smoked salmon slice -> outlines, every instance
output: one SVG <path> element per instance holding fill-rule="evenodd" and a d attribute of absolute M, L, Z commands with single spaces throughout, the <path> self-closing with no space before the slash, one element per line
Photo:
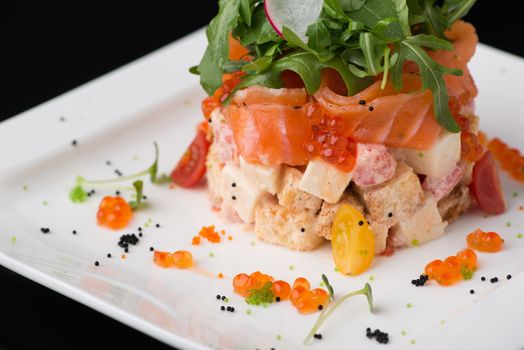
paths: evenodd
<path fill-rule="evenodd" d="M 307 92 L 303 89 L 273 89 L 257 86 L 253 86 L 241 91 L 236 94 L 227 110 L 227 118 L 232 128 L 234 139 L 240 154 L 247 162 L 268 165 L 286 164 L 296 166 L 307 164 L 308 160 L 304 145 L 313 136 L 312 127 L 306 115 Z"/>
<path fill-rule="evenodd" d="M 297 88 L 279 89 L 272 89 L 259 86 L 253 86 L 237 92 L 226 110 L 227 120 L 231 126 L 235 143 L 241 156 L 248 162 L 268 165 L 287 164 L 293 166 L 305 165 L 308 161 L 308 155 L 304 146 L 313 136 L 313 121 L 308 116 L 308 105 L 318 103 L 327 115 L 341 119 L 344 124 L 344 136 L 350 137 L 360 143 L 382 144 L 389 147 L 426 150 L 432 147 L 439 135 L 444 130 L 437 122 L 433 113 L 433 98 L 430 90 L 421 91 L 422 82 L 417 70 L 408 62 L 403 75 L 403 87 L 399 92 L 389 80 L 382 90 L 380 80 L 353 96 L 339 95 L 324 82 L 312 98 L 304 89 Z M 477 94 L 476 86 L 467 68 L 467 64 L 474 52 L 478 39 L 472 25 L 460 21 L 455 23 L 447 34 L 454 44 L 454 51 L 434 51 L 429 54 L 439 63 L 448 67 L 463 69 L 463 76 L 446 75 L 445 79 L 449 95 L 463 105 L 468 105 Z"/>

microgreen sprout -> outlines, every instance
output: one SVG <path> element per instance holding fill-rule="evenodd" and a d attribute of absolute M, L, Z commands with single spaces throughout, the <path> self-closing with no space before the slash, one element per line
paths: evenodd
<path fill-rule="evenodd" d="M 323 281 L 325 285 L 328 290 L 330 298 L 332 301 L 335 300 L 334 295 L 334 290 L 329 281 L 326 275 L 324 274 L 322 274 L 322 281 Z"/>
<path fill-rule="evenodd" d="M 304 340 L 304 344 L 307 345 L 313 336 L 314 334 L 318 333 L 318 331 L 322 325 L 333 312 L 346 300 L 354 296 L 361 295 L 365 295 L 367 299 L 370 312 L 373 313 L 373 303 L 372 290 L 370 285 L 367 282 L 362 289 L 347 294 L 328 306 L 322 310 L 316 322 L 309 333 Z"/>

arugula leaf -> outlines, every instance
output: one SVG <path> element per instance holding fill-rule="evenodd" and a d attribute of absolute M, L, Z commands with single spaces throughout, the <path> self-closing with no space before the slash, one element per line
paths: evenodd
<path fill-rule="evenodd" d="M 453 50 L 453 44 L 446 40 L 437 38 L 435 36 L 423 34 L 418 34 L 420 35 L 412 36 L 406 40 L 412 43 L 419 46 L 430 48 L 436 50 Z"/>
<path fill-rule="evenodd" d="M 378 22 L 383 19 L 391 17 L 395 17 L 397 12 L 394 6 L 391 1 L 387 0 L 368 0 L 357 10 L 348 12 L 348 16 L 353 20 L 362 23 L 369 28 L 371 28 Z"/>
<path fill-rule="evenodd" d="M 206 34 L 208 39 L 208 45 L 199 66 L 198 70 L 200 73 L 200 83 L 208 95 L 212 95 L 222 84 L 222 73 L 221 66 L 228 60 L 229 52 L 229 46 L 228 37 L 231 30 L 236 26 L 240 4 L 240 0 L 219 0 L 219 12 L 216 17 L 212 20 L 206 30 Z"/>
<path fill-rule="evenodd" d="M 274 59 L 270 56 L 263 56 L 245 65 L 240 69 L 244 72 L 256 73 L 260 73 L 266 70 L 271 64 L 273 60 Z"/>
<path fill-rule="evenodd" d="M 319 89 L 321 80 L 320 73 L 320 62 L 316 56 L 308 52 L 296 52 L 282 58 L 275 62 L 272 67 L 278 72 L 281 72 L 285 70 L 291 70 L 298 74 L 304 82 L 305 87 L 309 94 L 312 94 Z"/>
<path fill-rule="evenodd" d="M 381 63 L 382 57 L 382 45 L 380 45 L 384 43 L 379 40 L 372 33 L 366 32 L 360 33 L 360 46 L 363 52 L 366 62 L 367 72 L 373 76 L 377 75 L 383 71 Z M 377 47 L 379 48 L 377 51 Z"/>
<path fill-rule="evenodd" d="M 243 20 L 247 25 L 247 26 L 251 26 L 252 12 L 251 5 L 251 1 L 249 0 L 240 0 L 239 8 L 240 14 Z"/>
<path fill-rule="evenodd" d="M 453 23 L 467 14 L 471 8 L 476 2 L 476 0 L 447 0 L 446 3 L 448 11 L 448 17 L 449 27 Z"/>
<path fill-rule="evenodd" d="M 462 75 L 461 71 L 457 69 L 451 69 L 443 66 L 433 61 L 429 55 L 417 44 L 416 39 L 407 38 L 400 43 L 399 57 L 395 65 L 396 67 L 392 73 L 392 77 L 395 85 L 400 88 L 402 84 L 401 69 L 402 65 L 405 60 L 410 60 L 415 62 L 419 66 L 422 83 L 422 90 L 430 89 L 433 95 L 434 107 L 434 113 L 437 120 L 445 129 L 451 132 L 460 132 L 460 128 L 451 114 L 448 104 L 449 98 L 446 85 L 443 76 L 445 74 Z"/>
<path fill-rule="evenodd" d="M 367 1 L 365 0 L 339 0 L 341 4 L 341 6 L 344 10 L 349 11 L 359 10 L 364 4 Z"/>
<path fill-rule="evenodd" d="M 400 23 L 396 17 L 391 17 L 378 21 L 373 27 L 371 33 L 378 37 L 383 41 L 388 43 L 396 41 L 401 40 L 404 36 Z"/>
<path fill-rule="evenodd" d="M 409 20 L 409 9 L 406 0 L 391 0 L 395 7 L 396 13 L 396 17 L 397 17 L 402 30 L 404 36 L 408 36 L 411 35 L 410 25 Z"/>
<path fill-rule="evenodd" d="M 135 210 L 139 209 L 143 195 L 143 182 L 142 180 L 138 180 L 133 182 L 133 186 L 136 192 L 136 199 L 132 201 L 129 201 L 129 204 L 133 210 Z"/>
<path fill-rule="evenodd" d="M 323 9 L 329 16 L 342 21 L 348 21 L 350 20 L 341 5 L 341 1 L 339 0 L 324 0 L 323 7 Z"/>
<path fill-rule="evenodd" d="M 328 29 L 322 20 L 319 20 L 309 26 L 307 30 L 306 35 L 308 39 L 307 45 L 313 50 L 317 52 L 322 52 L 326 50 L 331 44 L 331 37 L 330 33 Z"/>
<path fill-rule="evenodd" d="M 231 60 L 226 62 L 222 65 L 221 69 L 223 73 L 231 73 L 240 71 L 245 65 L 249 63 L 249 61 L 241 60 Z"/>
<path fill-rule="evenodd" d="M 425 23 L 430 35 L 434 35 L 440 38 L 444 38 L 444 32 L 449 26 L 449 25 L 440 8 L 435 5 L 435 0 L 422 0 L 422 4 L 421 8 L 422 14 L 426 19 Z"/>
<path fill-rule="evenodd" d="M 373 83 L 373 79 L 369 77 L 360 77 L 354 74 L 350 68 L 349 65 L 344 62 L 342 58 L 338 57 L 334 57 L 334 58 L 327 62 L 322 63 L 322 67 L 334 69 L 339 72 L 345 83 L 346 87 L 348 91 L 348 95 L 353 95 L 361 91 Z"/>

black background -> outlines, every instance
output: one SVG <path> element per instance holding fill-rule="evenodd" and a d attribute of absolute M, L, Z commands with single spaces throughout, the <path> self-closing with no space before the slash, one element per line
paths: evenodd
<path fill-rule="evenodd" d="M 149 1 L 136 6 L 129 2 L 121 6 L 109 5 L 105 2 L 61 1 L 17 2 L 16 6 L 8 8 L 0 4 L 0 120 L 8 118 L 71 89 L 169 43 L 205 25 L 212 18 L 217 8 L 215 0 L 187 1 L 177 0 L 164 5 Z M 115 346 L 132 348 L 145 345 L 149 349 L 168 348 L 163 344 L 73 301 L 0 267 L 0 349 L 61 348 L 79 349 L 108 348 Z M 506 1 L 485 1 L 480 1 L 466 18 L 476 25 L 481 41 L 524 57 L 524 46 L 519 38 L 523 31 L 518 8 L 512 9 Z"/>

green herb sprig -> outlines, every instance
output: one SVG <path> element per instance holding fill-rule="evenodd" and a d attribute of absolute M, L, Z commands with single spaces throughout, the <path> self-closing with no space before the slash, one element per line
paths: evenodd
<path fill-rule="evenodd" d="M 462 71 L 439 65 L 428 55 L 427 50 L 451 50 L 454 46 L 445 36 L 445 32 L 456 21 L 465 15 L 477 0 L 444 0 L 440 6 L 434 0 L 324 0 L 322 13 L 316 22 L 309 25 L 306 34 L 308 39 L 305 43 L 289 28 L 283 27 L 283 38 L 275 32 L 265 15 L 263 0 L 219 0 L 219 14 L 211 22 L 206 31 L 209 44 L 199 65 L 190 69 L 192 73 L 200 74 L 200 83 L 210 96 L 222 83 L 222 74 L 234 71 L 241 71 L 246 73 L 238 87 L 239 89 L 254 85 L 278 88 L 284 86 L 279 75 L 284 70 L 293 71 L 301 77 L 309 94 L 316 92 L 320 86 L 322 68 L 332 68 L 339 72 L 345 82 L 349 95 L 353 95 L 370 85 L 378 74 L 383 74 L 382 89 L 390 77 L 396 88 L 400 89 L 402 85 L 402 69 L 406 61 L 412 61 L 419 67 L 423 90 L 430 89 L 433 95 L 435 117 L 442 127 L 451 132 L 459 132 L 460 128 L 452 116 L 448 104 L 448 95 L 444 79 L 445 74 L 461 75 Z M 248 49 L 251 60 L 230 61 L 228 39 L 230 33 Z"/>
<path fill-rule="evenodd" d="M 304 340 L 304 344 L 307 345 L 313 336 L 315 334 L 316 334 L 322 325 L 335 310 L 345 301 L 350 298 L 354 296 L 361 295 L 365 295 L 367 300 L 370 312 L 373 313 L 373 299 L 371 286 L 367 282 L 364 287 L 361 289 L 347 294 L 331 304 L 326 308 L 323 309 L 318 317 L 316 322 Z"/>
<path fill-rule="evenodd" d="M 129 203 L 134 210 L 140 209 L 141 201 L 143 197 L 143 192 L 144 184 L 142 180 L 137 180 L 133 182 L 132 187 L 128 186 L 120 186 L 115 184 L 136 179 L 148 175 L 152 184 L 159 184 L 169 182 L 172 180 L 164 174 L 159 177 L 158 173 L 159 149 L 157 143 L 154 143 L 155 153 L 154 162 L 147 168 L 134 174 L 110 179 L 100 180 L 88 180 L 81 176 L 77 176 L 75 186 L 70 190 L 69 195 L 70 200 L 75 203 L 82 203 L 88 200 L 88 195 L 85 189 L 86 186 L 94 188 L 108 188 L 117 190 L 134 191 L 136 198 Z"/>

